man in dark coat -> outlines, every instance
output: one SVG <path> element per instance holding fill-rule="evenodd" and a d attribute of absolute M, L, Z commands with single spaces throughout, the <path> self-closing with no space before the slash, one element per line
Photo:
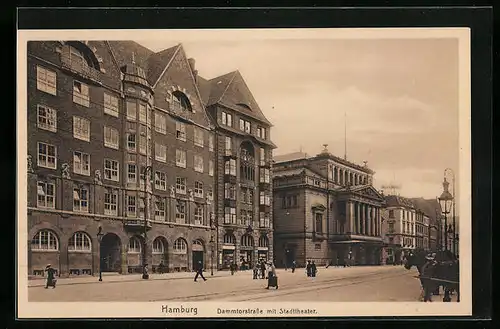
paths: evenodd
<path fill-rule="evenodd" d="M 309 260 L 306 266 L 306 271 L 307 277 L 311 277 L 312 275 L 312 265 L 310 260 Z"/>
<path fill-rule="evenodd" d="M 316 277 L 317 270 L 316 265 L 314 261 L 312 261 L 311 268 L 311 275 L 312 277 Z"/>
<path fill-rule="evenodd" d="M 294 273 L 296 268 L 296 262 L 297 261 L 293 260 L 291 266 L 292 273 Z"/>
<path fill-rule="evenodd" d="M 262 261 L 260 265 L 261 271 L 261 279 L 265 279 L 266 275 L 266 265 L 264 261 Z"/>
<path fill-rule="evenodd" d="M 54 288 L 56 287 L 55 272 L 55 271 L 51 266 L 51 264 L 48 264 L 45 270 L 47 273 L 47 279 L 45 289 L 48 289 L 48 286 L 52 286 Z"/>
<path fill-rule="evenodd" d="M 203 265 L 201 261 L 198 261 L 196 274 L 194 278 L 195 283 L 196 282 L 199 275 L 204 281 L 208 280 L 203 276 Z"/>

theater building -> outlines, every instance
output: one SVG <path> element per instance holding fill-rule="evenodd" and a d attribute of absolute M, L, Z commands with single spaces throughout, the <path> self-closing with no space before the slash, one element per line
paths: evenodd
<path fill-rule="evenodd" d="M 272 143 L 270 134 L 271 124 L 266 118 L 238 70 L 210 80 L 199 78 L 199 83 L 209 116 L 216 127 L 215 144 L 216 161 L 215 165 L 216 181 L 214 190 L 215 196 L 215 209 L 217 229 L 217 263 L 219 269 L 228 269 L 231 263 L 251 267 L 259 259 L 273 259 L 272 194 L 271 167 L 272 151 L 276 146 Z"/>
<path fill-rule="evenodd" d="M 353 163 L 329 153 L 326 147 L 320 154 L 311 157 L 302 152 L 275 157 L 273 167 L 274 220 L 275 256 L 278 266 L 290 265 L 294 259 L 300 267 L 310 260 L 314 260 L 318 264 L 350 262 L 355 265 L 371 265 L 380 264 L 382 244 L 380 210 L 384 203 L 384 198 L 372 185 L 373 171 L 366 166 Z"/>
<path fill-rule="evenodd" d="M 141 271 L 142 265 L 146 262 L 154 272 L 162 262 L 167 271 L 189 271 L 200 260 L 208 270 L 212 264 L 212 249 L 216 250 L 217 233 L 211 219 L 220 208 L 214 199 L 214 190 L 224 197 L 220 179 L 226 177 L 215 173 L 223 158 L 239 160 L 239 145 L 248 145 L 254 159 L 259 159 L 260 145 L 267 145 L 267 139 L 240 134 L 237 124 L 238 112 L 234 111 L 235 135 L 242 135 L 240 140 L 234 139 L 234 154 L 219 156 L 221 142 L 207 113 L 198 84 L 194 60 L 187 57 L 181 44 L 156 53 L 134 42 L 124 41 L 38 41 L 28 43 L 28 106 L 27 110 L 28 126 L 28 275 L 41 275 L 49 262 L 60 275 L 93 275 L 100 270 L 127 274 Z M 256 165 L 253 174 L 258 179 L 259 169 L 269 167 Z M 254 179 L 255 187 L 261 187 L 260 181 Z M 243 229 L 234 231 L 241 238 Z M 99 229 L 103 233 L 102 240 L 98 239 Z M 254 111 L 245 117 L 252 118 Z M 255 135 L 258 127 L 252 127 Z"/>

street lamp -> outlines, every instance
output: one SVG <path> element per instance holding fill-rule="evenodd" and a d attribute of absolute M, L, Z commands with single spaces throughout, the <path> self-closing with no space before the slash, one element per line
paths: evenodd
<path fill-rule="evenodd" d="M 147 260 L 147 225 L 149 208 L 148 197 L 147 184 L 148 174 L 151 174 L 152 168 L 151 166 L 147 166 L 144 170 L 144 204 L 145 208 L 144 213 L 144 227 L 143 225 L 144 232 L 143 230 L 144 235 L 143 258 L 143 270 L 142 279 L 149 279 L 148 267 Z"/>
<path fill-rule="evenodd" d="M 445 251 L 448 250 L 448 236 L 447 231 L 448 227 L 447 220 L 447 216 L 450 212 L 452 203 L 453 203 L 454 198 L 452 194 L 448 191 L 449 186 L 449 182 L 445 179 L 447 178 L 445 176 L 442 184 L 443 186 L 443 191 L 439 199 L 444 217 L 444 240 L 445 238 L 444 245 Z"/>
<path fill-rule="evenodd" d="M 211 276 L 213 276 L 213 268 L 214 260 L 215 244 L 214 237 L 215 236 L 211 235 L 210 243 L 211 247 Z"/>
<path fill-rule="evenodd" d="M 446 176 L 446 172 L 450 172 L 452 176 L 452 194 L 453 198 L 452 213 L 452 233 L 453 231 L 452 239 L 453 243 L 452 250 L 455 256 L 457 252 L 456 247 L 456 218 L 455 211 L 456 205 L 455 184 L 455 175 L 454 171 L 450 168 L 445 168 L 444 173 Z"/>
<path fill-rule="evenodd" d="M 101 244 L 104 233 L 102 233 L 102 228 L 103 227 L 99 226 L 97 235 L 97 239 L 99 243 L 99 281 L 102 281 L 102 261 Z"/>

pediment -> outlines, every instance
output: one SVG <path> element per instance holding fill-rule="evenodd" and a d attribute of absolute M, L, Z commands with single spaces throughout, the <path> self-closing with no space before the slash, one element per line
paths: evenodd
<path fill-rule="evenodd" d="M 382 202 L 384 201 L 384 197 L 374 188 L 371 186 L 366 186 L 356 191 L 355 192 L 360 195 L 366 197 L 373 198 L 371 199 L 376 199 Z"/>
<path fill-rule="evenodd" d="M 313 210 L 318 211 L 325 211 L 326 209 L 326 207 L 322 204 L 316 203 L 311 206 L 312 211 Z"/>

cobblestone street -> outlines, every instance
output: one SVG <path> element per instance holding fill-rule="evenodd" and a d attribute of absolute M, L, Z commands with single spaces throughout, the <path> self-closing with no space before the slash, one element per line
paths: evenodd
<path fill-rule="evenodd" d="M 61 279 L 56 289 L 44 289 L 43 282 L 30 282 L 29 295 L 29 302 L 48 301 L 52 302 L 125 301 L 235 301 L 269 302 L 276 301 L 349 301 L 355 302 L 370 301 L 417 301 L 420 293 L 420 282 L 414 277 L 418 273 L 414 270 L 406 271 L 403 267 L 383 266 L 379 267 L 320 268 L 316 278 L 307 278 L 302 268 L 293 273 L 281 269 L 277 271 L 279 279 L 279 289 L 266 290 L 267 280 L 253 280 L 251 271 L 237 272 L 233 277 L 227 272 L 218 272 L 212 277 L 206 273 L 207 281 L 200 280 L 193 282 L 194 273 L 182 273 L 158 275 L 152 275 L 149 281 L 142 280 L 139 276 L 123 276 L 103 277 L 103 281 L 99 282 L 97 277 L 70 279 Z M 443 296 L 435 296 L 433 301 L 440 302 Z"/>

